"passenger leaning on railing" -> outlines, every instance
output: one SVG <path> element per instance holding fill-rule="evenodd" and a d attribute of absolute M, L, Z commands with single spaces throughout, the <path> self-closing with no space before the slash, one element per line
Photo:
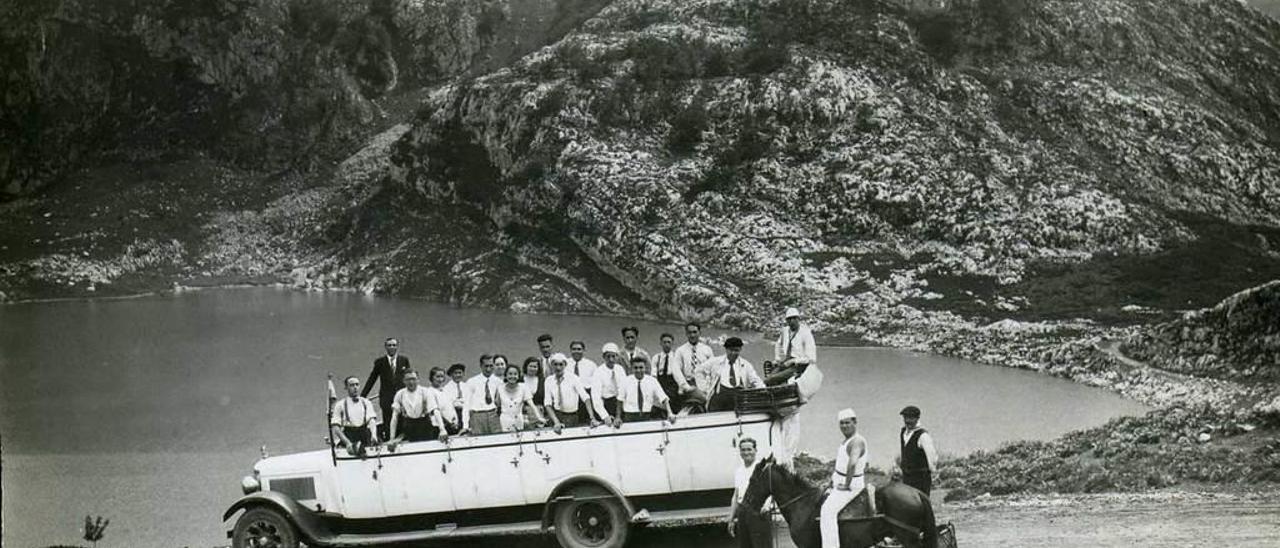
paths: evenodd
<path fill-rule="evenodd" d="M 377 413 L 372 402 L 360 395 L 360 380 L 354 376 L 349 376 L 344 380 L 347 396 L 335 402 L 331 418 L 331 432 L 334 440 L 338 440 L 353 455 L 358 454 L 364 447 L 377 442 L 376 427 L 378 423 Z"/>
<path fill-rule="evenodd" d="M 570 343 L 570 360 L 565 371 L 578 377 L 583 387 L 590 397 L 592 392 L 594 379 L 594 373 L 597 367 L 596 363 L 585 356 L 585 345 L 583 341 L 576 340 Z M 588 397 L 585 405 L 579 407 L 579 421 L 584 423 L 590 420 L 589 410 L 595 410 L 592 398 Z"/>
<path fill-rule="evenodd" d="M 643 356 L 636 355 L 632 359 L 630 365 L 633 374 L 620 380 L 615 426 L 619 426 L 623 422 L 636 422 L 668 418 L 673 424 L 677 419 L 669 406 L 669 399 L 656 378 L 648 375 L 648 360 Z"/>
<path fill-rule="evenodd" d="M 430 386 L 426 389 L 436 411 L 433 416 L 438 438 L 443 442 L 451 435 L 457 435 L 461 429 L 461 424 L 459 416 L 453 405 L 453 397 L 447 390 L 450 384 L 444 370 L 439 367 L 433 367 L 429 372 Z"/>
<path fill-rule="evenodd" d="M 399 439 L 410 442 L 423 441 L 437 438 L 439 434 L 439 414 L 436 401 L 427 388 L 420 387 L 417 372 L 411 369 L 402 374 L 405 387 L 398 390 L 393 398 L 389 442 L 393 443 Z"/>
<path fill-rule="evenodd" d="M 481 373 L 468 380 L 466 389 L 467 395 L 466 412 L 463 416 L 463 433 L 471 433 L 479 435 L 501 432 L 501 427 L 498 419 L 497 396 L 497 391 L 501 389 L 502 381 L 499 375 L 494 374 L 496 358 L 486 354 L 481 356 L 480 361 Z"/>
<path fill-rule="evenodd" d="M 581 413 L 585 412 L 592 426 L 599 425 L 588 393 L 581 378 L 567 371 L 567 358 L 562 354 L 556 353 L 549 358 L 553 373 L 545 380 L 545 393 L 543 401 L 548 416 L 558 432 L 565 426 L 571 427 L 583 424 Z"/>
<path fill-rule="evenodd" d="M 612 424 L 616 424 L 617 397 L 620 381 L 627 376 L 626 368 L 618 363 L 618 348 L 615 343 L 609 342 L 602 347 L 604 362 L 595 369 L 592 382 L 592 398 L 597 414 L 604 420 Z"/>
<path fill-rule="evenodd" d="M 706 364 L 711 383 L 711 395 L 708 405 L 708 411 L 727 411 L 735 409 L 735 396 L 742 389 L 762 388 L 764 384 L 756 372 L 753 365 L 739 355 L 744 344 L 739 337 L 729 337 L 724 344 L 726 355 L 716 357 Z"/>

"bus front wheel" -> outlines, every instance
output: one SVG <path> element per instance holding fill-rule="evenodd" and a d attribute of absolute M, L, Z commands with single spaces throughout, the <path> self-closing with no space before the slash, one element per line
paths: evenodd
<path fill-rule="evenodd" d="M 248 509 L 237 521 L 233 533 L 233 548 L 299 548 L 298 536 L 291 522 L 279 512 L 271 508 L 260 507 Z"/>

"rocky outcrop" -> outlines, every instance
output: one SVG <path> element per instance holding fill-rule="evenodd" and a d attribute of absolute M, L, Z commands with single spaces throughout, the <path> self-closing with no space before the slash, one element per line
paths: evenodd
<path fill-rule="evenodd" d="M 733 326 L 761 326 L 785 304 L 807 304 L 819 320 L 877 341 L 895 332 L 963 320 L 907 305 L 905 301 L 944 297 L 928 286 L 939 275 L 979 276 L 1007 284 L 1023 279 L 1031 261 L 1079 261 L 1102 253 L 1145 254 L 1197 237 L 1171 212 L 1190 212 L 1232 223 L 1280 227 L 1280 150 L 1273 140 L 1280 115 L 1280 25 L 1231 1 L 955 2 L 946 8 L 908 9 L 892 2 L 827 0 L 630 0 L 616 2 L 561 41 L 495 73 L 443 88 L 426 102 L 412 128 L 394 148 L 392 180 L 438 206 L 474 210 L 518 247 L 529 238 L 586 255 L 606 274 L 669 316 L 714 319 Z"/>
<path fill-rule="evenodd" d="M 1142 329 L 1126 340 L 1123 349 L 1127 355 L 1166 370 L 1208 377 L 1280 381 L 1280 279 L 1267 284 L 1239 292 L 1211 308 L 1187 313 L 1180 319 Z"/>

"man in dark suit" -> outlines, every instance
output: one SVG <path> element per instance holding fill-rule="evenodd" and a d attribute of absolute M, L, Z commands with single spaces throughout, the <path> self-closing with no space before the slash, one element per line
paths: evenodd
<path fill-rule="evenodd" d="M 376 381 L 379 383 L 378 402 L 383 418 L 378 425 L 380 439 L 388 439 L 388 425 L 391 415 L 391 409 L 395 393 L 404 387 L 403 379 L 404 373 L 410 369 L 410 363 L 408 358 L 398 354 L 398 340 L 394 338 L 387 338 L 384 342 L 385 355 L 378 358 L 374 361 L 371 373 L 362 390 L 361 397 L 367 397 Z"/>

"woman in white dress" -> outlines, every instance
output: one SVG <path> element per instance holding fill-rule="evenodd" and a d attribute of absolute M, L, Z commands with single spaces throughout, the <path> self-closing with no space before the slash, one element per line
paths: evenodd
<path fill-rule="evenodd" d="M 525 411 L 528 411 L 530 416 L 534 417 L 538 426 L 544 425 L 545 421 L 535 404 L 532 390 L 522 382 L 523 376 L 519 366 L 508 365 L 504 372 L 505 385 L 498 392 L 499 414 L 499 421 L 503 432 L 510 432 L 526 429 Z"/>

